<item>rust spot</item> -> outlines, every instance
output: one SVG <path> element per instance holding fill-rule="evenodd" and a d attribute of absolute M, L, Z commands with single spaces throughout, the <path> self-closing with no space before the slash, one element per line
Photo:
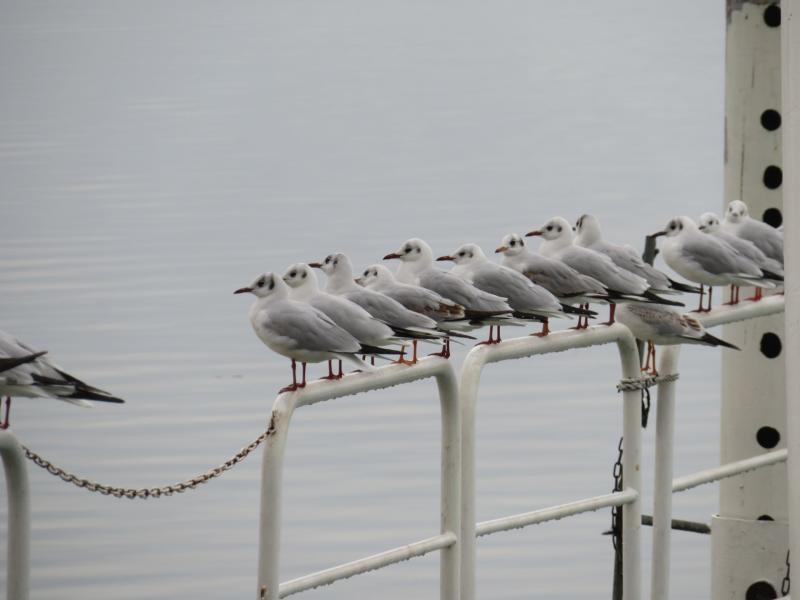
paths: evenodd
<path fill-rule="evenodd" d="M 277 416 L 273 411 L 271 417 L 267 431 L 267 435 L 272 435 L 275 433 Z"/>

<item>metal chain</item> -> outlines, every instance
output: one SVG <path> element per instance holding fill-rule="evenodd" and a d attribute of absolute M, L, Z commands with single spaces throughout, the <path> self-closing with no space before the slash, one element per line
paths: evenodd
<path fill-rule="evenodd" d="M 111 486 L 98 483 L 76 476 L 55 465 L 23 445 L 23 449 L 27 458 L 51 474 L 58 477 L 64 481 L 86 490 L 118 498 L 139 499 L 157 498 L 185 492 L 218 477 L 223 473 L 229 470 L 243 460 L 250 454 L 274 431 L 270 428 L 228 460 L 219 466 L 193 478 L 175 484 L 152 488 L 124 488 Z"/>
<path fill-rule="evenodd" d="M 650 408 L 651 406 L 651 396 L 650 391 L 647 387 L 642 390 L 641 402 L 642 400 L 641 419 L 641 423 L 643 429 L 647 427 Z"/>
<path fill-rule="evenodd" d="M 622 464 L 623 448 L 623 439 L 621 436 L 618 446 L 618 456 L 616 461 L 613 466 L 613 470 L 614 486 L 612 490 L 614 492 L 622 491 L 623 477 L 623 468 Z M 621 535 L 621 506 L 614 506 L 611 513 L 612 517 L 611 522 L 612 544 L 616 551 L 618 548 Z"/>
<path fill-rule="evenodd" d="M 785 562 L 786 566 L 786 574 L 782 580 L 781 589 L 782 596 L 785 597 L 789 595 L 791 582 L 790 579 L 790 552 L 788 549 Z"/>

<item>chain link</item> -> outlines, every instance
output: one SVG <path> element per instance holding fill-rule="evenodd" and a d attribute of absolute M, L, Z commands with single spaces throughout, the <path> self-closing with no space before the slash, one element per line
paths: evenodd
<path fill-rule="evenodd" d="M 622 491 L 623 465 L 622 467 L 623 445 L 623 439 L 621 436 L 618 446 L 618 456 L 616 461 L 613 466 L 613 470 L 614 486 L 611 492 L 617 492 Z M 621 506 L 613 506 L 611 513 L 612 516 L 611 521 L 612 543 L 615 550 L 618 550 L 621 533 Z"/>
<path fill-rule="evenodd" d="M 642 428 L 646 428 L 648 423 L 649 413 L 651 406 L 651 397 L 650 390 L 645 387 L 642 391 L 641 402 L 642 400 L 641 418 L 641 422 Z"/>
<path fill-rule="evenodd" d="M 274 430 L 270 428 L 228 460 L 219 466 L 193 478 L 174 484 L 160 487 L 148 488 L 128 488 L 116 487 L 93 482 L 70 473 L 52 463 L 23 445 L 23 449 L 27 458 L 51 474 L 82 489 L 118 498 L 139 499 L 157 498 L 184 492 L 211 481 L 232 468 L 254 451 Z"/>
<path fill-rule="evenodd" d="M 789 595 L 791 582 L 790 577 L 790 552 L 788 549 L 785 562 L 786 566 L 786 574 L 782 580 L 781 589 L 782 596 L 785 597 Z"/>

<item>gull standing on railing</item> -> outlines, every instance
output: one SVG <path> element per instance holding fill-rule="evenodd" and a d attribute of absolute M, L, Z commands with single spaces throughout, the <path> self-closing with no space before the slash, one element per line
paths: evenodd
<path fill-rule="evenodd" d="M 639 303 L 630 303 L 621 306 L 617 314 L 617 320 L 630 329 L 634 336 L 641 341 L 647 342 L 648 346 L 646 362 L 642 370 L 652 375 L 658 375 L 656 368 L 656 345 L 697 344 L 712 346 L 719 346 L 739 350 L 738 347 L 712 335 L 694 318 L 671 307 L 660 305 L 647 305 Z"/>
<path fill-rule="evenodd" d="M 611 301 L 607 288 L 599 281 L 581 273 L 559 260 L 544 256 L 537 252 L 533 252 L 526 248 L 524 240 L 516 233 L 505 235 L 495 253 L 502 253 L 502 265 L 518 271 L 534 283 L 543 287 L 549 291 L 565 304 L 577 304 L 588 309 L 590 303 L 607 303 Z M 588 328 L 588 316 L 584 317 L 579 316 L 576 329 Z"/>
<path fill-rule="evenodd" d="M 372 356 L 386 354 L 401 354 L 399 350 L 387 349 L 380 346 L 401 342 L 389 326 L 378 320 L 358 305 L 343 297 L 330 294 L 319 289 L 316 274 L 306 263 L 297 263 L 287 268 L 282 278 L 289 287 L 289 297 L 293 300 L 306 303 L 325 314 L 359 341 L 364 352 Z M 329 372 L 326 379 L 339 379 L 343 376 L 340 361 L 338 375 L 334 375 L 329 361 Z"/>
<path fill-rule="evenodd" d="M 713 286 L 730 284 L 768 288 L 774 288 L 774 283 L 764 280 L 764 274 L 757 264 L 745 257 L 724 241 L 718 238 L 703 234 L 691 218 L 684 216 L 672 218 L 664 230 L 653 233 L 650 237 L 666 236 L 661 249 L 665 262 L 674 270 L 686 279 L 702 284 L 698 312 L 707 312 L 711 309 Z M 707 308 L 703 308 L 703 284 L 709 287 L 709 298 Z"/>
<path fill-rule="evenodd" d="M 492 334 L 494 325 L 513 323 L 508 317 L 513 312 L 505 298 L 483 291 L 453 274 L 435 267 L 432 249 L 426 242 L 415 237 L 406 241 L 399 250 L 384 256 L 384 260 L 399 259 L 401 263 L 395 275 L 399 282 L 418 285 L 431 290 L 464 307 L 466 317 L 476 324 L 490 326 L 488 342 L 494 343 Z"/>
<path fill-rule="evenodd" d="M 783 265 L 784 261 L 783 250 L 783 237 L 782 232 L 765 223 L 750 217 L 746 204 L 740 200 L 735 200 L 728 204 L 722 229 L 751 242 L 755 245 L 767 256 Z"/>
<path fill-rule="evenodd" d="M 755 263 L 760 267 L 766 279 L 774 282 L 778 285 L 782 285 L 784 278 L 783 266 L 780 262 L 768 257 L 755 245 L 749 241 L 721 228 L 719 218 L 713 212 L 707 212 L 700 216 L 699 229 L 705 233 L 713 236 L 729 244 L 741 254 Z M 731 285 L 731 303 L 736 304 L 739 300 L 739 286 Z M 758 300 L 761 296 L 761 288 L 756 288 L 756 294 L 752 300 Z"/>
<path fill-rule="evenodd" d="M 647 280 L 650 285 L 650 290 L 655 293 L 671 294 L 686 293 L 701 293 L 698 287 L 675 281 L 670 278 L 664 273 L 644 261 L 638 252 L 632 246 L 614 244 L 604 240 L 598 220 L 592 215 L 584 214 L 577 220 L 575 228 L 576 233 L 575 244 L 601 253 L 607 256 L 618 266 Z"/>
<path fill-rule="evenodd" d="M 67 373 L 43 357 L 47 352 L 34 350 L 0 329 L 0 398 L 6 395 L 4 420 L 0 424 L 0 429 L 8 429 L 10 421 L 11 397 L 52 398 L 83 406 L 91 406 L 86 400 L 115 403 L 121 403 L 125 401 L 84 382 Z"/>
<path fill-rule="evenodd" d="M 683 306 L 683 304 L 661 298 L 649 290 L 650 286 L 647 280 L 619 267 L 604 254 L 574 244 L 574 233 L 568 221 L 562 217 L 555 217 L 546 222 L 540 229 L 529 232 L 525 236 L 540 236 L 544 239 L 539 250 L 542 254 L 559 260 L 580 272 L 596 279 L 606 286 L 613 298 L 610 308 L 608 325 L 613 323 L 617 303 L 629 301 L 647 302 Z"/>
<path fill-rule="evenodd" d="M 326 315 L 310 305 L 289 299 L 289 287 L 280 277 L 271 273 L 265 273 L 248 286 L 237 289 L 234 294 L 251 293 L 257 297 L 250 309 L 249 314 L 252 327 L 259 339 L 273 351 L 291 359 L 293 383 L 283 388 L 279 392 L 295 391 L 306 386 L 306 364 L 335 359 L 346 360 L 361 370 L 368 371 L 373 369 L 355 356 L 361 353 L 361 344 L 349 333 L 337 325 Z M 298 383 L 296 376 L 296 361 L 302 362 L 302 381 Z"/>
<path fill-rule="evenodd" d="M 352 265 L 348 257 L 340 252 L 326 256 L 323 262 L 311 262 L 309 266 L 321 269 L 328 277 L 326 288 L 327 293 L 341 296 L 360 306 L 374 317 L 392 328 L 396 336 L 413 341 L 412 365 L 417 359 L 417 340 L 442 341 L 448 334 L 436 329 L 437 323 L 433 319 L 407 309 L 400 303 L 385 295 L 358 285 L 354 281 Z"/>
<path fill-rule="evenodd" d="M 453 261 L 456 265 L 451 272 L 484 291 L 507 298 L 508 303 L 514 311 L 514 316 L 518 318 L 533 319 L 543 322 L 543 330 L 537 335 L 544 336 L 549 334 L 549 318 L 567 318 L 567 313 L 589 317 L 595 313 L 561 304 L 555 296 L 543 287 L 532 282 L 522 274 L 512 269 L 490 262 L 479 246 L 473 242 L 461 246 L 450 255 L 439 257 L 439 261 Z M 498 324 L 496 342 L 500 342 L 500 328 Z"/>

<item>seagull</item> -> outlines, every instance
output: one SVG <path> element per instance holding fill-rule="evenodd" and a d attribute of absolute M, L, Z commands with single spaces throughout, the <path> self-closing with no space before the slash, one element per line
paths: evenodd
<path fill-rule="evenodd" d="M 505 298 L 483 291 L 453 274 L 434 267 L 433 253 L 429 245 L 421 239 L 413 238 L 406 241 L 400 249 L 384 256 L 384 260 L 399 259 L 401 263 L 395 275 L 399 282 L 417 285 L 433 291 L 450 300 L 464 307 L 466 317 L 476 323 L 490 325 L 489 341 L 493 344 L 492 331 L 494 324 L 504 321 L 509 322 L 508 316 L 513 312 Z"/>
<path fill-rule="evenodd" d="M 586 315 L 585 311 L 562 305 L 555 296 L 543 287 L 536 284 L 520 273 L 512 269 L 490 262 L 480 247 L 472 242 L 461 246 L 450 255 L 438 257 L 437 261 L 453 261 L 456 266 L 451 272 L 484 291 L 505 297 L 513 310 L 515 317 L 532 318 L 543 322 L 543 328 L 539 336 L 546 336 L 549 332 L 549 319 L 553 317 L 559 318 L 566 317 L 565 311 L 569 309 L 577 314 Z M 496 341 L 500 341 L 499 327 Z"/>
<path fill-rule="evenodd" d="M 750 241 L 722 229 L 717 215 L 711 212 L 707 212 L 700 216 L 699 229 L 705 233 L 709 234 L 729 244 L 738 252 L 759 266 L 767 279 L 779 283 L 783 283 L 783 265 L 779 262 L 766 256 L 763 252 Z M 731 285 L 731 303 L 738 303 L 738 286 Z M 761 298 L 761 288 L 757 288 L 753 301 Z"/>
<path fill-rule="evenodd" d="M 436 321 L 424 315 L 409 310 L 393 299 L 385 295 L 358 285 L 354 281 L 352 265 L 348 257 L 340 252 L 329 255 L 321 262 L 308 263 L 310 267 L 321 269 L 328 277 L 326 291 L 331 294 L 341 296 L 360 306 L 375 318 L 391 327 L 397 336 L 412 340 L 414 353 L 411 363 L 416 362 L 416 341 L 421 339 L 426 340 L 440 340 L 446 337 L 446 333 L 436 329 Z"/>
<path fill-rule="evenodd" d="M 555 217 L 546 222 L 540 229 L 529 232 L 526 236 L 541 236 L 544 240 L 539 249 L 541 254 L 560 260 L 572 268 L 601 282 L 613 296 L 608 324 L 613 324 L 616 303 L 628 301 L 651 302 L 683 306 L 683 304 L 664 299 L 649 291 L 650 286 L 647 280 L 617 266 L 610 258 L 596 251 L 574 245 L 573 241 L 574 233 L 569 223 L 563 217 Z"/>
<path fill-rule="evenodd" d="M 386 354 L 400 354 L 400 351 L 379 347 L 399 342 L 391 328 L 374 317 L 358 305 L 343 297 L 330 294 L 320 290 L 315 272 L 306 263 L 297 263 L 287 268 L 282 278 L 289 287 L 289 295 L 290 299 L 306 303 L 327 315 L 331 320 L 358 340 L 365 354 L 377 355 Z M 342 377 L 340 361 L 339 375 L 334 375 L 329 361 L 329 375 L 324 379 L 338 379 Z"/>
<path fill-rule="evenodd" d="M 91 406 L 86 400 L 114 403 L 121 403 L 125 401 L 86 383 L 67 373 L 44 357 L 46 351 L 36 351 L 0 329 L 0 397 L 6 396 L 5 403 L 6 407 L 4 420 L 0 425 L 0 430 L 9 428 L 11 397 L 37 397 L 58 399 L 81 406 Z"/>
<path fill-rule="evenodd" d="M 683 216 L 671 219 L 664 230 L 651 234 L 651 237 L 666 236 L 662 246 L 662 254 L 666 263 L 679 274 L 687 279 L 701 284 L 700 304 L 696 312 L 707 312 L 711 309 L 712 293 L 712 286 L 733 284 L 738 285 L 772 288 L 774 284 L 764 279 L 764 274 L 756 264 L 742 255 L 727 243 L 715 237 L 703 234 L 691 218 Z M 703 285 L 709 286 L 708 308 L 703 309 Z"/>
<path fill-rule="evenodd" d="M 751 242 L 756 246 L 768 257 L 784 265 L 783 248 L 783 236 L 781 232 L 767 224 L 750 217 L 745 203 L 740 200 L 734 200 L 728 205 L 722 226 L 723 230 L 738 236 Z"/>
<path fill-rule="evenodd" d="M 361 353 L 361 345 L 358 340 L 331 320 L 328 316 L 308 304 L 290 299 L 288 287 L 281 277 L 269 272 L 259 276 L 251 285 L 234 290 L 234 294 L 251 293 L 257 297 L 249 312 L 250 323 L 259 339 L 273 351 L 291 359 L 293 383 L 281 389 L 280 393 L 298 390 L 306 386 L 306 364 L 335 359 L 348 361 L 365 372 L 373 369 L 355 356 Z M 302 381 L 298 383 L 296 375 L 296 361 L 302 362 Z"/>
<path fill-rule="evenodd" d="M 723 347 L 739 350 L 739 348 L 708 333 L 696 319 L 671 307 L 660 305 L 647 305 L 639 303 L 630 303 L 620 307 L 617 316 L 617 320 L 627 327 L 637 339 L 648 343 L 647 360 L 642 370 L 648 372 L 653 375 L 657 375 L 655 355 L 655 345 L 672 345 L 688 343 Z"/>
<path fill-rule="evenodd" d="M 610 302 L 609 293 L 605 286 L 597 280 L 581 273 L 559 260 L 526 249 L 524 239 L 516 233 L 505 235 L 495 252 L 503 255 L 501 264 L 521 273 L 534 283 L 545 288 L 558 298 L 562 303 L 571 304 L 587 305 L 591 302 Z M 584 328 L 580 315 L 576 329 Z M 589 326 L 587 318 L 584 326 Z"/>
<path fill-rule="evenodd" d="M 431 290 L 415 285 L 408 284 L 397 281 L 391 271 L 383 265 L 375 264 L 367 267 L 355 282 L 365 287 L 384 294 L 403 304 L 408 309 L 426 316 L 440 323 L 444 321 L 464 319 L 465 315 L 464 307 L 442 296 Z"/>
<path fill-rule="evenodd" d="M 655 293 L 673 294 L 686 292 L 691 293 L 699 293 L 701 289 L 671 279 L 665 274 L 644 261 L 632 246 L 613 244 L 603 239 L 601 230 L 598 220 L 592 215 L 584 214 L 576 222 L 575 230 L 577 234 L 574 241 L 576 245 L 591 249 L 606 255 L 618 266 L 647 280 L 650 285 L 650 290 Z"/>

